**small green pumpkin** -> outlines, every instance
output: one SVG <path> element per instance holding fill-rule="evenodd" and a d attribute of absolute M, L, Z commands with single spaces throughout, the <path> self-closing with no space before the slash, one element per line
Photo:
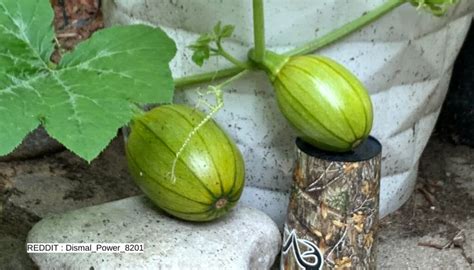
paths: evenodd
<path fill-rule="evenodd" d="M 321 149 L 336 152 L 350 151 L 368 137 L 372 127 L 373 117 L 372 103 L 367 91 L 360 81 L 349 71 L 345 67 L 326 57 L 313 55 L 285 57 L 267 51 L 265 60 L 262 64 L 267 71 L 274 87 L 279 107 L 282 113 L 299 134 L 303 140 Z"/>
<path fill-rule="evenodd" d="M 240 197 L 244 186 L 244 163 L 241 153 L 232 140 L 212 119 L 207 122 L 192 136 L 189 142 L 183 149 L 176 164 L 174 182 L 170 175 L 176 155 L 183 145 L 188 136 L 205 117 L 203 113 L 191 108 L 181 105 L 163 105 L 135 118 L 131 124 L 131 130 L 126 145 L 126 152 L 130 171 L 137 184 L 150 199 L 159 207 L 173 216 L 186 220 L 195 221 L 206 221 L 215 219 L 225 214 L 236 204 Z"/>

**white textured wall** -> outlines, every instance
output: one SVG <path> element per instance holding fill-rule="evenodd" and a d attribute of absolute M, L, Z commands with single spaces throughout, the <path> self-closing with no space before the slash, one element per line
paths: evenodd
<path fill-rule="evenodd" d="M 418 160 L 432 131 L 446 93 L 454 60 L 461 46 L 471 21 L 474 1 L 464 0 L 445 17 L 439 18 L 406 4 L 371 25 L 343 40 L 318 52 L 342 63 L 359 77 L 370 91 L 375 110 L 375 120 L 372 134 L 383 143 L 383 160 L 380 209 L 382 217 L 398 208 L 410 196 L 415 184 Z M 291 175 L 294 157 L 294 133 L 280 114 L 271 87 L 263 72 L 248 75 L 235 83 L 225 95 L 225 107 L 215 118 L 234 138 L 245 156 L 247 171 L 247 186 L 241 201 L 266 211 L 278 224 L 282 223 L 286 214 L 287 192 L 291 184 Z M 211 0 L 154 0 L 107 0 L 103 2 L 107 25 L 139 23 L 143 22 L 161 26 L 176 41 L 179 51 L 171 66 L 175 77 L 213 70 L 231 66 L 224 59 L 213 59 L 201 69 L 190 61 L 191 52 L 185 47 L 193 42 L 199 33 L 209 31 L 217 21 L 237 26 L 232 40 L 224 45 L 235 55 L 244 60 L 253 40 L 251 1 Z M 265 2 L 267 45 L 276 51 L 282 51 L 326 33 L 332 29 L 352 20 L 384 2 L 383 0 L 328 0 L 312 1 L 269 0 Z M 176 102 L 195 103 L 197 96 L 193 89 L 177 93 Z"/>

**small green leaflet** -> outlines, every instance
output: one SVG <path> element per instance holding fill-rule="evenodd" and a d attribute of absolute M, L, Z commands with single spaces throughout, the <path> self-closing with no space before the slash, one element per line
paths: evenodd
<path fill-rule="evenodd" d="M 202 66 L 206 60 L 207 60 L 212 56 L 216 56 L 221 54 L 222 48 L 222 40 L 231 37 L 235 29 L 234 25 L 226 25 L 222 27 L 220 20 L 214 27 L 212 32 L 202 34 L 195 42 L 195 43 L 189 46 L 193 51 L 192 59 L 195 64 Z M 213 47 L 210 45 L 212 44 L 216 45 Z"/>
<path fill-rule="evenodd" d="M 49 60 L 54 48 L 53 42 L 54 34 L 52 26 L 53 14 L 49 1 L 43 0 L 0 0 L 0 155 L 7 154 L 20 144 L 25 136 L 40 125 L 44 126 L 50 136 L 87 161 L 94 159 L 108 144 L 116 134 L 117 129 L 127 124 L 133 116 L 133 112 L 136 104 L 171 102 L 174 88 L 171 72 L 168 65 L 176 52 L 176 45 L 162 30 L 142 25 L 113 27 L 96 32 L 90 39 L 78 45 L 73 52 L 65 54 L 56 68 L 51 68 Z"/>
<path fill-rule="evenodd" d="M 460 1 L 456 0 L 410 0 L 411 4 L 417 7 L 417 9 L 424 9 L 429 12 L 430 12 L 434 15 L 440 17 L 446 14 L 450 7 L 457 4 Z"/>

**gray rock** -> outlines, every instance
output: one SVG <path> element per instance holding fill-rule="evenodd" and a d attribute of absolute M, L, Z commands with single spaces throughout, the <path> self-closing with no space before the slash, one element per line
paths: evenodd
<path fill-rule="evenodd" d="M 280 233 L 275 223 L 263 213 L 255 209 L 239 206 L 222 219 L 207 223 L 193 223 L 180 221 L 170 217 L 152 205 L 150 201 L 144 197 L 139 196 L 92 207 L 76 210 L 60 215 L 51 216 L 42 220 L 30 231 L 27 242 L 92 243 L 144 243 L 146 252 L 139 254 L 59 254 L 30 254 L 34 262 L 42 269 L 101 269 L 269 269 L 280 249 L 281 241 Z"/>
<path fill-rule="evenodd" d="M 21 160 L 32 158 L 47 154 L 56 152 L 64 148 L 59 142 L 58 142 L 50 137 L 47 133 L 43 128 L 38 128 L 29 134 L 17 148 L 11 153 L 5 156 L 0 156 L 0 161 Z"/>

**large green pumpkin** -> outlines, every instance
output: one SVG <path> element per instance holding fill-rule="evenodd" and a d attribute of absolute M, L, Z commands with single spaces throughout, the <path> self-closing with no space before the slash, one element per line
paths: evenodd
<path fill-rule="evenodd" d="M 241 154 L 232 139 L 212 120 L 203 125 L 191 139 L 184 149 L 176 164 L 175 179 L 171 179 L 171 170 L 176 154 L 183 145 L 188 136 L 205 117 L 203 113 L 191 108 L 180 105 L 164 105 L 156 108 L 133 119 L 129 136 L 126 145 L 126 152 L 130 171 L 137 184 L 150 199 L 158 206 L 170 214 L 179 218 L 192 221 L 208 221 L 219 217 L 226 213 L 236 204 L 240 197 L 244 186 L 244 162 Z"/>
<path fill-rule="evenodd" d="M 289 57 L 281 56 L 271 52 L 267 52 L 263 64 L 269 75 L 275 90 L 279 108 L 288 121 L 296 130 L 303 140 L 321 149 L 336 152 L 350 151 L 368 137 L 372 127 L 373 117 L 372 103 L 367 91 L 360 81 L 349 71 L 341 65 L 327 57 L 312 55 Z"/>

